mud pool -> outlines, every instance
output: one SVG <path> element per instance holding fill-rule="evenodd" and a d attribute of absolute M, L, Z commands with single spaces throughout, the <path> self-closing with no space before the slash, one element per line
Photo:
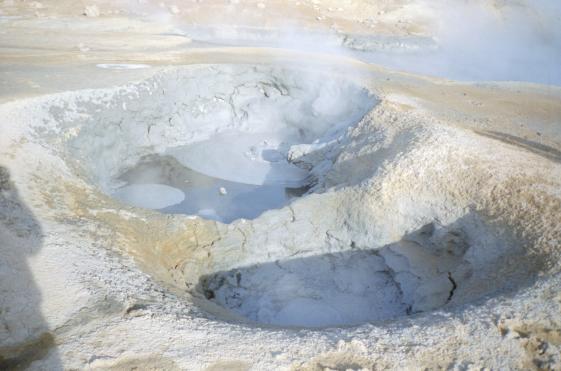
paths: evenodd
<path fill-rule="evenodd" d="M 113 197 L 134 206 L 158 210 L 163 213 L 195 215 L 208 219 L 228 223 L 238 219 L 254 219 L 269 209 L 279 209 L 288 204 L 291 200 L 304 194 L 310 188 L 306 185 L 295 189 L 282 184 L 255 185 L 235 182 L 217 178 L 203 174 L 183 166 L 171 156 L 151 156 L 144 159 L 118 178 L 126 184 L 113 192 Z"/>

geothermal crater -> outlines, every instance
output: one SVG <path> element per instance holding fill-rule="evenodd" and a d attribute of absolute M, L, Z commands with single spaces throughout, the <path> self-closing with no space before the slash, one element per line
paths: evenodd
<path fill-rule="evenodd" d="M 239 218 L 253 219 L 268 209 L 283 207 L 292 199 L 305 193 L 315 180 L 309 168 L 298 165 L 297 154 L 302 151 L 337 150 L 334 145 L 343 138 L 348 129 L 359 122 L 377 102 L 377 98 L 355 82 L 343 76 L 305 70 L 255 66 L 218 66 L 212 69 L 196 69 L 185 70 L 161 82 L 161 87 L 141 87 L 138 98 L 127 95 L 112 103 L 114 109 L 94 115 L 95 125 L 80 120 L 67 123 L 80 131 L 68 144 L 69 152 L 80 160 L 87 175 L 104 191 L 117 199 L 134 206 L 160 210 L 165 213 L 178 213 L 198 216 L 228 223 Z"/>
<path fill-rule="evenodd" d="M 474 302 L 501 289 L 512 290 L 528 282 L 537 266 L 521 274 L 507 269 L 496 269 L 497 265 L 506 262 L 517 264 L 530 260 L 522 249 L 514 243 L 503 241 L 477 214 L 471 213 L 447 227 L 432 222 L 403 237 L 400 241 L 376 249 L 360 248 L 353 243 L 343 251 L 294 257 L 290 256 L 248 266 L 231 263 L 235 268 L 201 275 L 195 289 L 209 301 L 228 309 L 232 313 L 251 322 L 278 326 L 323 327 L 356 325 L 367 322 L 377 323 L 405 316 L 431 311 L 450 303 L 459 304 Z"/>
<path fill-rule="evenodd" d="M 145 241 L 132 252 L 155 277 L 161 279 L 159 271 L 173 272 L 172 286 L 191 294 L 193 302 L 216 319 L 288 327 L 326 327 L 378 323 L 457 304 L 472 302 L 500 290 L 513 289 L 526 283 L 541 266 L 535 265 L 523 272 L 509 269 L 534 259 L 512 235 L 507 224 L 490 225 L 486 218 L 471 205 L 476 188 L 469 184 L 457 185 L 467 188 L 468 199 L 453 193 L 442 199 L 431 178 L 414 176 L 396 183 L 383 199 L 369 196 L 359 203 L 352 194 L 366 184 L 376 189 L 376 181 L 386 181 L 387 174 L 377 172 L 376 164 L 398 161 L 405 153 L 412 157 L 403 169 L 408 172 L 426 168 L 428 158 L 444 147 L 460 148 L 457 133 L 447 132 L 442 145 L 430 140 L 430 127 L 396 126 L 394 118 L 369 118 L 381 100 L 368 87 L 360 85 L 357 78 L 332 71 L 245 65 L 220 65 L 171 69 L 157 78 L 121 89 L 116 93 L 49 107 L 55 127 L 39 133 L 50 141 L 62 140 L 67 161 L 87 184 L 113 199 L 114 208 L 129 205 L 135 208 L 157 210 L 156 219 L 166 214 L 178 214 L 179 219 L 216 226 L 215 238 L 202 247 L 195 233 L 195 247 L 183 238 L 175 242 L 174 252 L 157 252 Z M 436 165 L 451 166 L 445 183 L 462 181 L 454 161 Z M 420 192 L 398 190 L 408 182 L 416 183 Z M 368 132 L 365 143 L 364 132 L 366 125 L 375 125 Z M 187 225 L 188 230 L 201 228 Z"/>
<path fill-rule="evenodd" d="M 561 370 L 561 34 L 559 1 L 280 0 L 207 0 L 203 1 L 141 0 L 36 1 L 0 0 L 0 370 L 295 370 Z"/>
<path fill-rule="evenodd" d="M 469 247 L 462 230 L 435 230 L 434 224 L 427 224 L 416 234 L 403 241 L 373 250 L 359 249 L 295 259 L 279 260 L 264 264 L 234 269 L 226 272 L 219 272 L 201 277 L 198 289 L 204 293 L 205 297 L 255 322 L 284 326 L 321 327 L 339 325 L 352 325 L 368 322 L 381 321 L 437 308 L 451 301 L 458 286 L 454 277 L 463 281 L 471 276 L 472 265 L 464 257 Z"/>

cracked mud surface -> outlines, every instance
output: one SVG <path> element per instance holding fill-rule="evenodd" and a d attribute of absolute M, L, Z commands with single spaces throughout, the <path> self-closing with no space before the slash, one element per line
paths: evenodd
<path fill-rule="evenodd" d="M 201 278 L 198 289 L 209 299 L 255 322 L 284 326 L 323 327 L 381 321 L 434 309 L 451 302 L 458 285 L 453 276 L 469 279 L 473 272 L 472 265 L 463 258 L 469 247 L 462 230 L 441 231 L 435 239 L 435 226 L 429 223 L 403 241 L 374 250 L 352 249 L 343 253 L 334 253 L 297 259 L 278 260 L 265 264 L 239 268 L 226 272 L 219 272 Z"/>

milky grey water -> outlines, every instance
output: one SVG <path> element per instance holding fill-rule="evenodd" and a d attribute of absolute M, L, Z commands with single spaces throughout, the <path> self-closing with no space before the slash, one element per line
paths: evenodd
<path fill-rule="evenodd" d="M 112 196 L 125 203 L 135 206 L 158 210 L 164 213 L 175 214 L 197 215 L 204 218 L 229 223 L 237 219 L 254 219 L 267 210 L 281 208 L 289 203 L 293 199 L 306 193 L 309 187 L 291 188 L 281 184 L 265 185 L 254 185 L 234 182 L 208 176 L 183 166 L 171 156 L 153 155 L 145 158 L 134 167 L 122 174 L 118 179 L 125 184 L 114 192 Z"/>

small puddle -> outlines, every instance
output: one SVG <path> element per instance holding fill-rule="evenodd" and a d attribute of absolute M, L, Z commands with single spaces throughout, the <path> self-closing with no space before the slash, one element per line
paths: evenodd
<path fill-rule="evenodd" d="M 97 64 L 96 67 L 104 69 L 122 70 L 139 69 L 149 68 L 152 66 L 145 64 Z"/>
<path fill-rule="evenodd" d="M 229 223 L 237 219 L 254 219 L 267 210 L 281 208 L 289 203 L 293 199 L 308 192 L 309 186 L 293 188 L 280 184 L 255 185 L 235 182 L 209 176 L 186 167 L 170 156 L 153 155 L 145 158 L 134 167 L 122 174 L 118 179 L 126 184 L 118 189 L 111 195 L 116 199 L 133 206 L 157 210 L 164 213 L 175 214 L 197 215 L 204 218 Z"/>

